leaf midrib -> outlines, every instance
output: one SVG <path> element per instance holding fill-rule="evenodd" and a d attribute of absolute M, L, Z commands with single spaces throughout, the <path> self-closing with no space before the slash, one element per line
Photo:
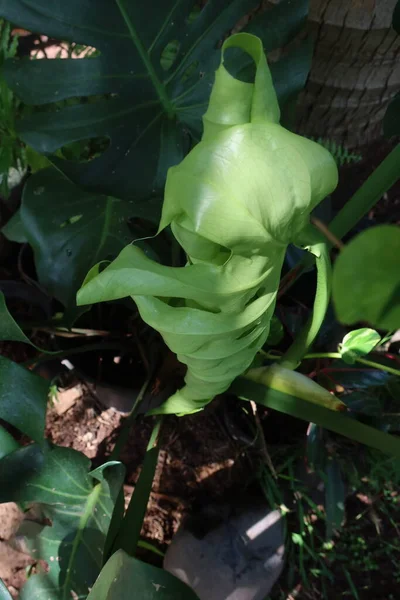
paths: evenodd
<path fill-rule="evenodd" d="M 160 80 L 157 74 L 145 48 L 125 8 L 122 0 L 115 0 L 128 29 L 133 43 L 136 48 L 143 63 L 148 72 L 149 76 L 160 102 L 169 118 L 173 117 L 174 113 L 174 108 L 168 96 L 164 85 Z"/>
<path fill-rule="evenodd" d="M 63 592 L 62 596 L 63 600 L 68 600 L 68 596 L 70 592 L 69 588 L 72 572 L 72 568 L 78 548 L 82 538 L 87 524 L 93 513 L 101 491 L 102 484 L 98 483 L 92 490 L 87 499 L 85 507 L 79 522 L 78 528 L 74 539 L 71 552 L 66 571 L 66 575 L 63 587 Z"/>

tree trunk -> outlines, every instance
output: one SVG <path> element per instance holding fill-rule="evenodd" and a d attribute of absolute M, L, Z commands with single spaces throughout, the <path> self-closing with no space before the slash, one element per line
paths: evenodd
<path fill-rule="evenodd" d="M 400 38 L 391 27 L 392 14 L 397 0 L 310 0 L 309 29 L 315 37 L 315 49 L 312 67 L 306 87 L 299 100 L 298 113 L 298 128 L 300 133 L 334 141 L 348 148 L 361 148 L 382 135 L 382 120 L 388 104 L 400 87 Z"/>

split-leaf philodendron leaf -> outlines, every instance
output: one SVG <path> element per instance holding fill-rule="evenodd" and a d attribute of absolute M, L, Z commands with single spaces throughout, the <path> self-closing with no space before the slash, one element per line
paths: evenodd
<path fill-rule="evenodd" d="M 291 242 L 307 247 L 326 267 L 321 270 L 329 280 L 323 244 L 309 227 L 309 214 L 316 205 L 336 187 L 337 171 L 334 159 L 324 148 L 283 128 L 279 123 L 279 108 L 261 41 L 255 36 L 242 33 L 229 37 L 223 45 L 221 65 L 217 71 L 208 109 L 203 118 L 204 130 L 202 140 L 179 165 L 169 170 L 159 231 L 170 225 L 174 235 L 187 254 L 187 266 L 180 268 L 165 267 L 147 258 L 140 249 L 132 245 L 125 248 L 114 262 L 101 273 L 98 267 L 92 269 L 78 294 L 78 304 L 84 304 L 132 296 L 144 321 L 159 331 L 169 347 L 188 368 L 184 387 L 169 398 L 158 412 L 171 413 L 187 413 L 199 410 L 216 395 L 225 391 L 234 379 L 249 367 L 256 353 L 266 341 L 275 304 L 281 269 L 287 245 Z M 224 51 L 233 46 L 251 55 L 257 67 L 254 83 L 244 83 L 232 77 L 224 67 Z M 326 309 L 328 281 L 324 281 L 317 291 L 319 319 Z M 314 323 L 302 341 L 309 345 L 316 332 Z"/>

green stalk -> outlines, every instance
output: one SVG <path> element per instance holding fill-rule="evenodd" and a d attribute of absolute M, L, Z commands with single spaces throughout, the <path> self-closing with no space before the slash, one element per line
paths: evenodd
<path fill-rule="evenodd" d="M 365 358 L 357 357 L 355 361 L 375 369 L 381 370 L 400 377 L 400 370 Z M 320 358 L 341 359 L 342 357 L 339 352 L 319 352 L 315 353 L 308 353 L 302 358 L 307 359 L 316 359 Z M 260 354 L 269 360 L 281 361 L 283 357 L 278 355 L 260 350 Z"/>
<path fill-rule="evenodd" d="M 155 472 L 158 460 L 159 448 L 158 439 L 163 417 L 161 416 L 156 419 L 154 426 L 146 451 L 141 472 L 133 493 L 128 507 L 112 549 L 112 554 L 119 549 L 123 550 L 133 557 L 135 555 L 146 510 L 152 487 Z"/>
<path fill-rule="evenodd" d="M 281 365 L 288 369 L 296 369 L 301 362 L 308 349 L 312 344 L 319 331 L 324 319 L 330 298 L 331 280 L 331 266 L 328 247 L 326 242 L 320 242 L 311 246 L 311 252 L 316 255 L 317 277 L 317 286 L 314 304 L 312 313 L 304 328 L 287 351 L 282 358 Z"/>

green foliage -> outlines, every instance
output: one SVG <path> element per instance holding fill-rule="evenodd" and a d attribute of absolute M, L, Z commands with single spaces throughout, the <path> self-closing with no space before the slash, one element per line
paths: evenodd
<path fill-rule="evenodd" d="M 0 424 L 0 459 L 9 454 L 18 448 L 19 446 L 12 435 L 3 427 Z"/>
<path fill-rule="evenodd" d="M 4 80 L 3 74 L 1 71 L 0 76 L 0 137 L 1 141 L 0 152 L 0 194 L 6 199 L 9 194 L 9 187 L 8 182 L 10 169 L 22 169 L 24 161 L 24 154 L 16 133 L 15 122 L 19 107 L 19 102 Z M 15 56 L 19 39 L 16 36 L 11 40 L 11 24 L 0 18 L 0 69 L 3 71 L 5 61 Z"/>
<path fill-rule="evenodd" d="M 161 423 L 161 417 L 159 417 L 154 425 L 153 432 L 149 441 L 143 462 L 141 472 L 124 518 L 120 525 L 119 530 L 114 542 L 112 549 L 113 552 L 122 549 L 130 555 L 134 556 L 136 552 L 149 498 L 158 461 L 159 450 L 158 439 L 157 441 Z"/>
<path fill-rule="evenodd" d="M 24 342 L 30 344 L 30 341 L 23 332 L 11 315 L 8 310 L 5 299 L 4 295 L 0 290 L 0 340 L 10 340 Z"/>
<path fill-rule="evenodd" d="M 336 260 L 333 278 L 333 298 L 335 307 L 339 320 L 344 323 L 351 324 L 363 320 L 378 328 L 391 331 L 397 329 L 400 325 L 400 278 L 398 258 L 400 254 L 400 231 L 398 227 L 390 225 L 381 225 L 362 232 L 347 245 Z"/>
<path fill-rule="evenodd" d="M 42 443 L 44 432 L 48 387 L 48 383 L 41 378 L 31 373 L 16 363 L 0 355 L 0 417 L 27 435 L 33 440 Z"/>
<path fill-rule="evenodd" d="M 335 458 L 331 458 L 326 465 L 326 501 L 325 505 L 327 526 L 326 536 L 328 541 L 332 539 L 334 532 L 339 530 L 344 519 L 345 513 L 345 488 L 339 463 Z"/>
<path fill-rule="evenodd" d="M 234 379 L 249 367 L 256 353 L 266 341 L 275 304 L 281 268 L 287 244 L 292 241 L 310 248 L 315 253 L 324 255 L 320 245 L 314 244 L 306 228 L 310 211 L 335 187 L 337 180 L 336 165 L 328 152 L 313 142 L 289 132 L 279 125 L 279 108 L 261 41 L 250 34 L 236 34 L 223 44 L 221 64 L 217 72 L 209 107 L 204 117 L 204 132 L 202 140 L 179 165 L 169 170 L 159 231 L 171 226 L 173 234 L 188 256 L 188 265 L 183 268 L 166 267 L 150 260 L 136 247 L 128 246 L 112 264 L 100 273 L 95 269 L 90 273 L 78 295 L 78 304 L 85 304 L 132 296 L 144 321 L 159 331 L 170 348 L 188 368 L 185 387 L 171 396 L 159 411 L 166 413 L 186 413 L 198 411 L 216 395 L 226 390 Z M 244 83 L 232 77 L 224 67 L 224 54 L 228 48 L 240 48 L 252 57 L 256 65 L 255 84 Z M 323 318 L 328 298 L 321 289 L 317 294 Z M 303 344 L 311 344 L 318 329 Z M 174 305 L 163 298 L 177 298 Z M 329 283 L 322 281 L 322 287 L 328 288 Z"/>
<path fill-rule="evenodd" d="M 374 330 L 367 328 L 361 328 L 363 329 L 353 330 L 344 337 L 342 342 L 339 346 L 339 351 L 342 359 L 349 364 L 355 364 L 357 357 L 363 356 L 369 353 L 378 345 L 381 340 L 380 335 Z"/>
<path fill-rule="evenodd" d="M 51 153 L 71 142 L 104 135 L 110 139 L 109 148 L 98 158 L 84 164 L 74 163 L 52 156 L 52 162 L 75 182 L 105 194 L 124 198 L 143 197 L 163 188 L 168 168 L 182 160 L 187 150 L 190 137 L 198 141 L 202 127 L 201 118 L 207 106 L 215 69 L 219 61 L 218 42 L 241 18 L 258 4 L 257 0 L 212 0 L 193 18 L 194 0 L 156 0 L 143 4 L 125 0 L 86 2 L 84 10 L 80 0 L 63 4 L 38 0 L 34 8 L 21 0 L 2 0 L 0 13 L 6 18 L 28 29 L 95 48 L 100 54 L 94 58 L 77 60 L 11 61 L 6 65 L 5 75 L 10 86 L 28 104 L 43 105 L 68 98 L 98 96 L 98 101 L 93 104 L 84 103 L 66 107 L 56 112 L 37 112 L 23 119 L 19 127 L 23 141 L 42 153 Z M 303 0 L 295 8 L 288 2 L 251 23 L 250 29 L 260 28 L 268 51 L 272 44 L 283 44 L 300 28 L 307 10 L 307 2 Z M 165 62 L 165 50 L 172 42 L 179 48 L 172 57 L 174 61 Z M 282 14 L 290 15 L 286 22 Z M 296 63 L 294 73 L 300 72 Z"/>
<path fill-rule="evenodd" d="M 34 250 L 36 267 L 40 282 L 50 294 L 62 302 L 72 318 L 76 309 L 75 296 L 88 270 L 94 263 L 116 255 L 125 245 L 134 239 L 142 236 L 142 230 L 138 227 L 130 227 L 129 220 L 136 217 L 153 221 L 157 219 L 157 212 L 152 202 L 142 203 L 125 202 L 113 197 L 87 192 L 78 187 L 53 167 L 40 171 L 29 179 L 24 189 L 21 208 L 2 231 L 11 240 L 18 241 L 22 233 Z"/>
<path fill-rule="evenodd" d="M 37 448 L 28 446 L 1 460 L 1 501 L 15 501 L 21 503 L 38 503 L 47 525 L 26 521 L 23 526 L 25 530 L 25 541 L 33 556 L 37 555 L 48 563 L 49 571 L 29 578 L 20 595 L 21 600 L 43 600 L 49 598 L 56 600 L 68 600 L 74 593 L 79 597 L 85 597 L 101 569 L 104 544 L 114 505 L 124 478 L 124 468 L 117 462 L 107 463 L 93 471 L 89 471 L 91 462 L 82 454 L 71 449 L 56 447 L 45 450 L 43 454 Z M 12 485 L 16 471 L 15 454 L 22 455 L 21 462 L 26 465 L 36 462 L 36 469 L 25 473 L 24 485 Z M 26 451 L 30 452 L 29 463 L 26 459 Z"/>
<path fill-rule="evenodd" d="M 118 598 L 118 600 L 198 600 L 197 596 L 190 588 L 166 571 L 140 561 L 119 550 L 107 562 L 89 595 L 87 600 L 108 600 L 112 598 Z"/>
<path fill-rule="evenodd" d="M 400 458 L 400 441 L 397 437 L 390 435 L 356 420 L 340 412 L 335 411 L 321 404 L 314 403 L 284 392 L 241 377 L 235 380 L 231 387 L 230 391 L 245 400 L 252 400 L 268 408 L 274 409 L 289 415 L 321 426 L 329 430 L 371 447 Z"/>
<path fill-rule="evenodd" d="M 185 413 L 198 411 L 217 394 L 228 389 L 239 397 L 312 423 L 308 437 L 309 462 L 325 473 L 327 538 L 331 539 L 343 520 L 344 498 L 343 466 L 338 452 L 327 453 L 330 431 L 400 458 L 400 440 L 386 431 L 398 432 L 398 380 L 388 376 L 400 372 L 381 357 L 378 363 L 363 358 L 381 341 L 378 332 L 366 328 L 347 333 L 337 353 L 327 353 L 338 373 L 332 390 L 347 388 L 340 399 L 308 377 L 294 371 L 319 332 L 330 295 L 329 242 L 309 226 L 310 212 L 336 185 L 338 171 L 329 150 L 339 165 L 361 158 L 334 144 L 319 140 L 324 147 L 293 133 L 296 94 L 304 86 L 311 62 L 312 44 L 309 38 L 296 43 L 268 68 L 265 53 L 291 42 L 304 23 L 308 2 L 286 0 L 252 17 L 241 34 L 226 37 L 242 17 L 259 4 L 254 0 L 208 0 L 201 10 L 194 0 L 153 0 L 146 4 L 124 0 L 74 0 L 66 3 L 44 0 L 0 0 L 0 14 L 25 28 L 68 41 L 68 60 L 16 60 L 16 37 L 10 45 L 10 26 L 2 21 L 0 32 L 0 61 L 11 90 L 0 79 L 0 175 L 27 158 L 33 174 L 25 186 L 21 208 L 3 230 L 9 239 L 32 246 L 39 283 L 65 307 L 65 320 L 69 325 L 87 309 L 76 308 L 75 295 L 89 270 L 79 294 L 80 305 L 133 297 L 144 321 L 160 332 L 168 346 L 188 368 L 184 388 L 175 393 L 157 412 Z M 113 460 L 91 472 L 89 459 L 70 449 L 50 446 L 43 437 L 48 384 L 20 366 L 0 356 L 0 417 L 36 442 L 22 448 L 0 424 L 0 502 L 36 503 L 43 522 L 26 521 L 21 532 L 34 555 L 47 562 L 50 570 L 29 577 L 20 600 L 110 599 L 196 599 L 195 593 L 169 574 L 134 558 L 147 503 L 157 462 L 160 419 L 156 423 L 132 500 L 124 517 L 122 464 Z M 340 318 L 347 322 L 366 320 L 378 328 L 399 328 L 398 228 L 386 226 L 365 232 L 349 243 L 336 260 L 333 296 Z M 281 364 L 247 371 L 264 345 L 277 346 L 283 339 L 283 326 L 273 315 L 283 260 L 289 242 L 308 250 L 317 264 L 317 287 L 314 311 L 286 354 L 262 353 Z M 397 145 L 329 226 L 337 237 L 343 237 L 397 179 L 400 149 Z M 302 576 L 307 579 L 305 555 L 314 553 L 306 538 L 312 527 L 299 508 L 299 530 L 291 536 Z M 0 292 L 0 339 L 31 343 L 9 312 Z M 394 100 L 386 116 L 384 127 L 390 135 L 398 133 L 398 101 Z M 14 92 L 29 106 L 18 126 L 27 149 L 19 142 L 14 128 L 22 107 Z M 166 185 L 158 239 L 148 241 L 160 219 L 161 195 Z M 125 438 L 121 433 L 112 457 L 118 456 Z M 317 367 L 312 376 L 325 384 L 323 370 Z M 173 248 L 165 244 L 170 228 L 175 238 Z M 180 249 L 186 254 L 187 265 L 179 268 Z M 280 493 L 271 484 L 268 488 L 276 503 Z M 10 598 L 0 581 L 0 599 Z M 398 5 L 392 22 L 398 30 Z M 326 564 L 320 559 L 318 566 L 325 574 Z M 311 361 L 324 353 L 308 354 Z M 365 362 L 368 372 L 355 367 Z M 174 267 L 166 266 L 172 254 Z"/>

